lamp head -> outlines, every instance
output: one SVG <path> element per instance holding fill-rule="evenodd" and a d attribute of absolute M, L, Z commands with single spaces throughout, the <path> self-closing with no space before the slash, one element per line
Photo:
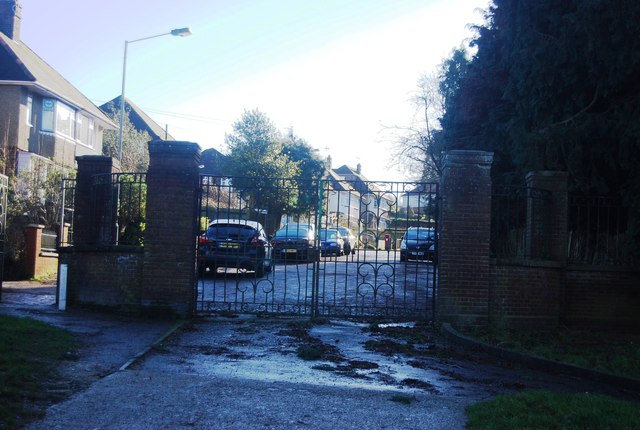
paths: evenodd
<path fill-rule="evenodd" d="M 192 33 L 189 27 L 184 27 L 186 28 L 180 28 L 171 30 L 170 34 L 174 36 L 186 37 L 187 36 L 191 35 Z"/>

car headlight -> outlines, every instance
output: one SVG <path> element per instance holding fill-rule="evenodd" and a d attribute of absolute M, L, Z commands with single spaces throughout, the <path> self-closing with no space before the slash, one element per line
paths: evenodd
<path fill-rule="evenodd" d="M 401 250 L 406 250 L 406 242 L 404 241 L 402 241 L 400 247 Z"/>

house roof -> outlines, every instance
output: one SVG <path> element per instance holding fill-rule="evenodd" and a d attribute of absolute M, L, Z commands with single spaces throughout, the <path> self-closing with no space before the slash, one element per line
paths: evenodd
<path fill-rule="evenodd" d="M 326 172 L 325 179 L 330 180 L 331 188 L 336 191 L 356 191 L 351 182 L 346 180 L 344 177 L 338 174 L 332 169 L 331 169 Z"/>
<path fill-rule="evenodd" d="M 202 167 L 200 173 L 207 175 L 226 175 L 225 162 L 226 156 L 213 148 L 205 149 L 201 154 L 200 162 Z"/>
<path fill-rule="evenodd" d="M 165 139 L 165 130 L 142 110 L 127 98 L 125 98 L 125 107 L 129 113 L 129 119 L 136 129 L 148 132 L 152 139 L 158 139 L 170 141 L 175 141 L 176 139 L 168 133 Z M 110 101 L 100 106 L 100 107 L 104 112 L 111 113 L 115 110 L 119 111 L 121 104 L 120 105 L 121 96 L 118 96 Z"/>
<path fill-rule="evenodd" d="M 87 113 L 99 121 L 107 128 L 116 128 L 116 126 L 103 112 L 53 68 L 22 42 L 13 40 L 0 31 L 0 85 L 17 85 L 32 86 L 44 94 L 54 96 L 77 109 Z"/>

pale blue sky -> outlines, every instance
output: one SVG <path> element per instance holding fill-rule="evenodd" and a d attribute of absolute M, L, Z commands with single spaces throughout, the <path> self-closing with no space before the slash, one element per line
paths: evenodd
<path fill-rule="evenodd" d="M 421 73 L 432 71 L 438 63 L 472 34 L 467 25 L 483 21 L 478 8 L 486 8 L 489 0 L 307 0 L 289 1 L 267 0 L 157 0 L 151 1 L 129 0 L 23 0 L 22 40 L 95 103 L 100 104 L 120 94 L 124 41 L 165 33 L 174 28 L 189 26 L 194 35 L 184 38 L 166 36 L 130 44 L 127 65 L 127 96 L 180 140 L 196 141 L 204 149 L 211 147 L 224 150 L 224 136 L 245 109 L 259 108 L 283 130 L 291 126 L 298 135 L 333 158 L 334 165 L 362 163 L 364 174 L 372 180 L 401 180 L 405 175 L 388 168 L 389 142 L 382 129 L 386 125 L 403 125 L 411 121 L 413 112 L 408 100 Z"/>

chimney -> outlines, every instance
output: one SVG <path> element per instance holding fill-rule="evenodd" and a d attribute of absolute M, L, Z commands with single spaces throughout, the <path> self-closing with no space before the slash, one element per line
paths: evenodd
<path fill-rule="evenodd" d="M 19 0 L 0 0 L 0 31 L 13 40 L 20 41 L 20 29 L 21 23 L 22 7 L 19 2 Z"/>
<path fill-rule="evenodd" d="M 358 163 L 356 167 L 356 170 L 357 174 L 361 174 L 362 172 L 362 167 L 360 163 Z"/>

